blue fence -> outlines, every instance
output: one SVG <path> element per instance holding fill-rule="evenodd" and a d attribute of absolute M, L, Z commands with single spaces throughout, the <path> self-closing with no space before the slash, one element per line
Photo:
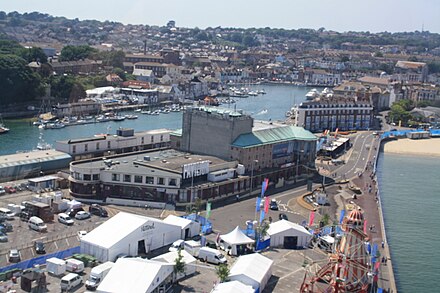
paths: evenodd
<path fill-rule="evenodd" d="M 198 222 L 201 224 L 201 233 L 204 234 L 210 234 L 212 231 L 212 224 L 208 219 L 203 217 L 199 215 L 193 214 L 189 214 L 191 215 L 185 215 L 181 217 L 183 218 Z"/>
<path fill-rule="evenodd" d="M 418 132 L 422 132 L 427 130 L 424 129 L 413 129 L 409 130 L 399 130 L 384 132 L 381 136 L 382 139 L 392 137 L 406 137 L 407 133 Z M 440 136 L 440 129 L 429 129 L 428 131 L 432 137 L 435 137 Z"/>
<path fill-rule="evenodd" d="M 36 265 L 40 265 L 45 264 L 47 259 L 54 257 L 61 259 L 63 259 L 71 256 L 74 254 L 80 253 L 80 246 L 78 246 L 66 250 L 60 251 L 50 254 L 45 255 L 28 260 L 24 261 L 14 264 L 1 268 L 0 269 L 0 273 L 2 273 L 9 270 L 16 269 L 24 270 L 30 268 L 34 267 Z"/>

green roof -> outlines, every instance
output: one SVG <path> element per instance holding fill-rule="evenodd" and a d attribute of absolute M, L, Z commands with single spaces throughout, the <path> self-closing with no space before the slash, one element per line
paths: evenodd
<path fill-rule="evenodd" d="M 317 140 L 316 136 L 309 131 L 301 127 L 289 126 L 273 128 L 255 131 L 251 133 L 241 134 L 232 144 L 232 146 L 243 148 L 261 145 L 294 140 L 312 141 Z"/>

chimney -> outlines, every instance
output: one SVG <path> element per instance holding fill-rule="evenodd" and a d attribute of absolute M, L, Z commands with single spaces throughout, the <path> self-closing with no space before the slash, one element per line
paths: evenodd
<path fill-rule="evenodd" d="M 144 55 L 146 55 L 147 43 L 146 39 L 145 41 L 144 39 Z"/>

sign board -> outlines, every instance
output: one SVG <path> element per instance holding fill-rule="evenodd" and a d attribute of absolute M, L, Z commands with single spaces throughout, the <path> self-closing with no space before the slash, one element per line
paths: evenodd
<path fill-rule="evenodd" d="M 199 161 L 201 162 L 197 162 L 183 165 L 182 170 L 183 175 L 183 179 L 204 175 L 209 173 L 209 165 L 210 161 Z"/>

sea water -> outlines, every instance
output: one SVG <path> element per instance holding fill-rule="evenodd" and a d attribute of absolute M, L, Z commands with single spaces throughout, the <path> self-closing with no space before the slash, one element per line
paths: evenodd
<path fill-rule="evenodd" d="M 382 153 L 379 158 L 377 173 L 388 241 L 391 250 L 391 254 L 398 292 L 440 292 L 438 281 L 440 274 L 440 255 L 439 251 L 440 243 L 440 214 L 438 210 L 440 206 L 440 157 L 411 156 L 396 154 Z"/>

